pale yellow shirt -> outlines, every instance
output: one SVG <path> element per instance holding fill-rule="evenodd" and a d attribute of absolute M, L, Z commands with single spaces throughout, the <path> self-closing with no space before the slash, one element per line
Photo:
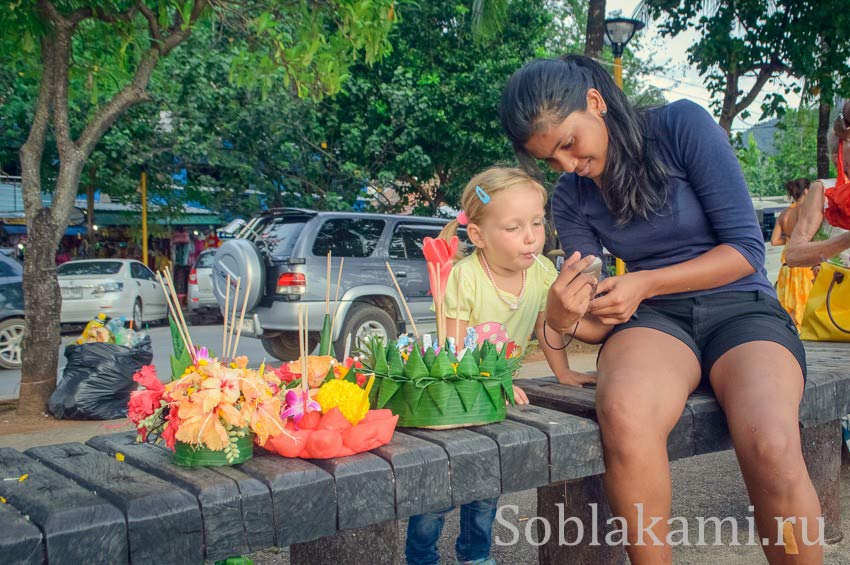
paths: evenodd
<path fill-rule="evenodd" d="M 557 272 L 549 259 L 540 258 L 545 267 L 536 261 L 527 271 L 526 289 L 517 309 L 513 310 L 497 296 L 498 291 L 511 303 L 516 302 L 517 296 L 494 287 L 475 252 L 454 265 L 448 279 L 444 301 L 447 317 L 460 319 L 467 322 L 468 327 L 473 327 L 486 322 L 495 322 L 504 325 L 510 338 L 514 341 L 521 352 L 525 352 L 539 313 L 545 309 L 548 289 L 557 277 Z"/>

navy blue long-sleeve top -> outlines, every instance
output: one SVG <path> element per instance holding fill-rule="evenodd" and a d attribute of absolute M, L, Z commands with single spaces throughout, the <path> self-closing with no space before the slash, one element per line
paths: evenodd
<path fill-rule="evenodd" d="M 760 290 L 775 296 L 774 289 L 766 277 L 764 241 L 741 169 L 726 134 L 703 108 L 690 101 L 682 100 L 647 111 L 647 137 L 653 139 L 655 154 L 668 172 L 668 194 L 665 206 L 647 219 L 638 217 L 619 227 L 603 200 L 600 188 L 590 179 L 571 173 L 561 174 L 552 198 L 554 224 L 567 256 L 578 250 L 582 255 L 591 254 L 602 257 L 602 246 L 625 261 L 629 272 L 662 268 L 694 259 L 722 243 L 734 248 L 753 266 L 755 272 L 734 282 L 711 289 L 666 295 L 681 298 L 724 291 L 745 291 Z"/>

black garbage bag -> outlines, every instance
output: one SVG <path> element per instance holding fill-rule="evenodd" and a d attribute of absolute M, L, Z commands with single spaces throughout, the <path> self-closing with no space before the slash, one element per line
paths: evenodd
<path fill-rule="evenodd" d="M 144 365 L 150 364 L 153 357 L 150 337 L 146 336 L 133 348 L 107 343 L 94 343 L 66 346 L 65 353 L 67 363 L 62 377 L 48 403 L 49 410 L 57 419 L 107 420 L 126 417 L 130 393 L 137 388 L 132 376 Z"/>

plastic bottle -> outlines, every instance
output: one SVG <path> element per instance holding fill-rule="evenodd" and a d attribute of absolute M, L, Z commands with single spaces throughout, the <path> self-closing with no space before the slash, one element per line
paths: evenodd
<path fill-rule="evenodd" d="M 91 333 L 94 328 L 104 328 L 109 320 L 108 316 L 103 312 L 97 314 L 94 318 L 87 323 L 80 337 L 76 341 L 77 344 L 83 344 L 88 342 L 92 337 Z"/>

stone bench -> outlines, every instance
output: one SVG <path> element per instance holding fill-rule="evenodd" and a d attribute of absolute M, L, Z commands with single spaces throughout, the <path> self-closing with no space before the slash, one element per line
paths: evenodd
<path fill-rule="evenodd" d="M 85 444 L 69 443 L 32 448 L 23 453 L 10 448 L 0 448 L 0 478 L 28 477 L 24 480 L 0 481 L 0 495 L 7 501 L 0 516 L 0 550 L 15 563 L 147 562 L 170 563 L 203 563 L 267 548 L 291 546 L 292 563 L 396 563 L 401 559 L 397 520 L 426 512 L 442 510 L 475 500 L 599 474 L 604 471 L 598 425 L 587 419 L 534 406 L 511 408 L 506 422 L 470 429 L 444 431 L 398 430 L 389 444 L 369 453 L 329 460 L 285 459 L 258 449 L 254 458 L 239 466 L 189 469 L 173 465 L 169 452 L 159 446 L 136 443 L 133 432 L 96 436 Z"/>
<path fill-rule="evenodd" d="M 201 563 L 268 548 L 291 546 L 291 563 L 398 563 L 401 559 L 398 520 L 482 498 L 538 488 L 538 514 L 558 523 L 558 504 L 588 525 L 594 517 L 601 532 L 609 515 L 600 483 L 604 469 L 599 427 L 594 421 L 593 390 L 562 387 L 549 378 L 521 381 L 533 405 L 509 408 L 506 422 L 473 428 L 441 431 L 404 429 L 397 431 L 391 443 L 369 453 L 324 461 L 287 459 L 258 450 L 254 458 L 240 466 L 190 469 L 175 466 L 164 447 L 136 443 L 132 432 L 93 437 L 87 444 L 69 443 L 33 448 L 21 453 L 11 448 L 0 448 L 0 479 L 27 476 L 25 480 L 0 480 L 0 554 L 11 563 Z M 800 413 L 806 458 L 825 511 L 828 537 L 841 529 L 838 522 L 838 478 L 841 445 L 838 419 L 850 410 L 850 369 L 842 361 L 842 345 L 812 344 L 807 346 L 811 370 Z M 710 394 L 696 393 L 691 398 L 669 442 L 671 460 L 726 449 L 731 445 L 722 412 Z M 617 563 L 623 559 L 623 547 L 557 545 L 557 535 L 539 548 L 540 563 Z M 595 517 L 588 509 L 593 502 L 601 504 Z"/>

